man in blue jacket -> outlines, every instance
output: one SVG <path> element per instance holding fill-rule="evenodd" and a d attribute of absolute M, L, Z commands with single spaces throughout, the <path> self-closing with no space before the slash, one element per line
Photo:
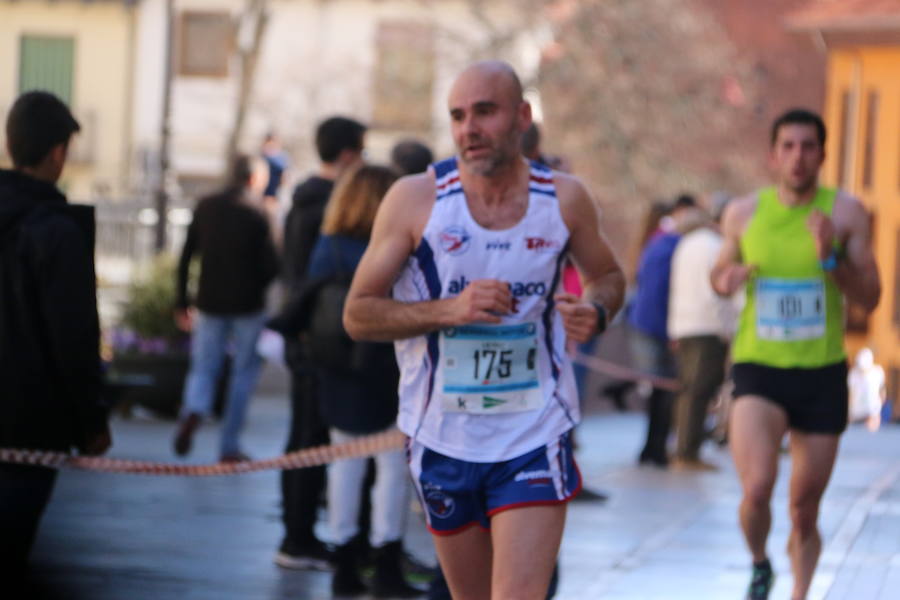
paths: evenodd
<path fill-rule="evenodd" d="M 669 228 L 658 233 L 649 241 L 641 256 L 637 277 L 637 289 L 630 308 L 628 319 L 632 329 L 630 337 L 632 356 L 636 368 L 653 375 L 674 378 L 676 374 L 673 356 L 668 347 L 667 325 L 671 261 L 680 237 L 674 230 L 681 214 L 697 204 L 691 196 L 683 195 L 677 199 L 669 216 L 671 223 Z M 655 387 L 647 400 L 648 427 L 645 445 L 638 462 L 664 468 L 668 466 L 666 444 L 671 426 L 673 393 Z"/>

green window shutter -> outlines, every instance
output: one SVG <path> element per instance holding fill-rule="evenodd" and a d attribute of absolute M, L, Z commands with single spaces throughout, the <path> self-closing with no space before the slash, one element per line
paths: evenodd
<path fill-rule="evenodd" d="M 72 100 L 74 63 L 74 38 L 36 36 L 25 35 L 20 38 L 19 93 L 35 90 L 45 90 L 53 93 L 70 106 Z"/>

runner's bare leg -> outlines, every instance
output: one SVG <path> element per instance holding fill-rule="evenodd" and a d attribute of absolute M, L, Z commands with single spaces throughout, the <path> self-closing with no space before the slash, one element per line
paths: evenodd
<path fill-rule="evenodd" d="M 790 485 L 790 514 L 792 525 L 788 546 L 794 579 L 793 600 L 801 600 L 806 597 L 821 550 L 821 538 L 817 524 L 820 502 L 831 475 L 839 444 L 839 435 L 805 433 L 792 430 L 790 438 L 792 462 L 792 469 Z"/>
<path fill-rule="evenodd" d="M 559 548 L 565 522 L 566 504 L 544 506 L 534 506 L 511 509 L 500 512 L 493 516 L 491 522 L 491 534 L 493 545 L 494 558 L 491 588 L 491 597 L 495 599 L 545 600 Z"/>
<path fill-rule="evenodd" d="M 766 542 L 771 526 L 771 511 L 770 502 L 777 475 L 779 454 L 781 441 L 788 427 L 786 414 L 780 407 L 760 397 L 746 396 L 733 401 L 729 429 L 729 442 L 743 491 L 739 512 L 741 527 L 755 564 L 766 560 Z"/>
<path fill-rule="evenodd" d="M 476 525 L 454 535 L 432 535 L 442 570 L 454 600 L 491 600 L 491 572 L 492 566 L 491 533 Z"/>

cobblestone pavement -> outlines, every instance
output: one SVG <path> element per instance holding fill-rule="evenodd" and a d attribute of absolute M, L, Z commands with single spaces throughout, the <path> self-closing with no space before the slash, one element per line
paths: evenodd
<path fill-rule="evenodd" d="M 330 598 L 328 574 L 281 570 L 271 562 L 281 536 L 278 473 L 192 479 L 71 472 L 62 473 L 33 554 L 34 571 L 49 598 L 104 600 L 282 600 Z M 738 484 L 727 453 L 708 445 L 705 457 L 722 468 L 716 473 L 686 474 L 636 467 L 635 460 L 644 430 L 643 417 L 636 413 L 606 413 L 589 416 L 578 432 L 580 466 L 587 486 L 610 494 L 608 503 L 578 502 L 571 504 L 561 555 L 560 600 L 591 599 L 740 599 L 749 577 L 749 560 L 737 527 Z M 821 525 L 826 546 L 810 598 L 867 600 L 897 598 L 900 582 L 900 427 L 890 425 L 875 435 L 853 426 L 844 438 L 838 465 L 822 506 Z M 174 423 L 139 417 L 115 420 L 113 457 L 173 461 L 170 444 Z M 246 432 L 247 451 L 258 457 L 278 455 L 286 434 L 287 400 L 280 394 L 255 399 Z M 787 535 L 786 478 L 790 461 L 784 456 L 776 493 L 770 551 L 778 576 L 773 599 L 788 599 L 791 579 L 784 549 Z M 433 561 L 433 551 L 419 514 L 411 510 L 407 545 L 421 558 Z M 199 432 L 191 462 L 214 460 L 218 428 L 209 426 Z"/>

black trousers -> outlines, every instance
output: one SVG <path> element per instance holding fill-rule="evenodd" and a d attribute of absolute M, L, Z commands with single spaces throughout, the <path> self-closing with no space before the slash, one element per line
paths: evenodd
<path fill-rule="evenodd" d="M 320 414 L 315 375 L 312 369 L 303 364 L 300 343 L 288 342 L 286 352 L 291 373 L 291 423 L 286 452 L 290 452 L 329 443 L 328 429 Z M 285 541 L 290 545 L 305 546 L 315 541 L 314 528 L 317 518 L 317 510 L 325 488 L 326 468 L 322 466 L 281 471 L 281 479 L 283 510 L 283 520 L 285 527 Z"/>
<path fill-rule="evenodd" d="M 57 477 L 57 470 L 48 468 L 0 463 L 0 572 L 4 576 L 22 577 L 26 570 L 26 565 L 36 534 L 40 520 L 50 497 Z"/>
<path fill-rule="evenodd" d="M 680 338 L 675 352 L 679 378 L 682 390 L 677 400 L 676 409 L 677 434 L 676 457 L 687 460 L 698 460 L 700 448 L 705 437 L 704 425 L 709 405 L 724 380 L 728 346 L 722 339 L 714 335 L 705 335 Z"/>
<path fill-rule="evenodd" d="M 665 390 L 654 388 L 647 400 L 648 425 L 646 442 L 640 456 L 642 461 L 649 460 L 662 464 L 667 463 L 667 440 L 671 427 L 674 394 Z M 666 341 L 655 338 L 633 328 L 629 333 L 629 339 L 633 364 L 639 370 L 661 377 L 672 377 L 676 375 L 674 359 Z"/>

